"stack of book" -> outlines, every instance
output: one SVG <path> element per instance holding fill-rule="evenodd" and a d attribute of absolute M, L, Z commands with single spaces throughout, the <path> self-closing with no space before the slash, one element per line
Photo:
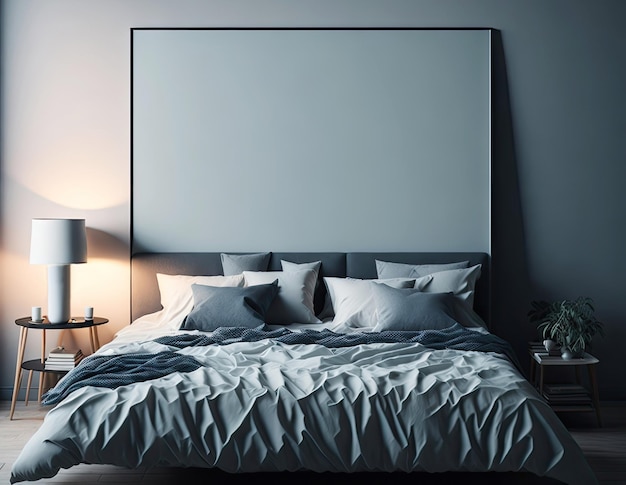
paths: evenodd
<path fill-rule="evenodd" d="M 63 347 L 58 347 L 50 351 L 49 355 L 45 362 L 45 370 L 68 371 L 72 369 L 81 361 L 84 356 L 80 349 L 77 350 L 67 349 Z"/>
<path fill-rule="evenodd" d="M 548 402 L 550 404 L 556 406 L 576 405 L 578 406 L 591 405 L 591 399 L 587 391 L 583 386 L 576 384 L 545 384 L 543 391 L 544 397 Z"/>
<path fill-rule="evenodd" d="M 547 350 L 542 342 L 531 342 L 529 345 L 531 352 L 539 354 L 547 355 L 553 357 L 561 357 L 561 350 L 560 345 L 549 351 Z"/>

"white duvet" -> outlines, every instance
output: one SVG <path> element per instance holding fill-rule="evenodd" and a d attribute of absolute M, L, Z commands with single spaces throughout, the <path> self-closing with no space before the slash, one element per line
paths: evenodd
<path fill-rule="evenodd" d="M 308 470 L 321 472 L 394 471 L 526 471 L 572 484 L 591 484 L 597 482 L 578 445 L 544 401 L 509 361 L 496 354 L 471 351 L 433 350 L 418 344 L 371 344 L 332 349 L 319 345 L 288 345 L 270 340 L 182 349 L 206 365 L 190 373 L 177 374 L 114 389 L 88 387 L 75 391 L 48 413 L 40 429 L 32 437 L 12 467 L 11 483 L 54 476 L 59 470 L 81 463 L 103 463 L 133 468 L 141 466 L 171 466 L 216 467 L 227 472 L 284 471 Z M 101 349 L 98 353 L 157 352 L 165 347 L 154 342 L 136 341 L 141 333 L 136 326 Z"/>

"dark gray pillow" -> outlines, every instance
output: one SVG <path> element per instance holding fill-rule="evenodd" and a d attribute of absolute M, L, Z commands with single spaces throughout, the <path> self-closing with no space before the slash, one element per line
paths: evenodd
<path fill-rule="evenodd" d="M 277 279 L 279 291 L 267 313 L 266 324 L 322 323 L 314 314 L 314 293 L 316 278 L 315 272 L 309 268 L 299 271 L 279 271 L 257 272 L 244 271 L 245 286 L 250 287 L 261 284 L 268 284 Z"/>
<path fill-rule="evenodd" d="M 191 284 L 194 300 L 194 306 L 192 310 L 185 318 L 181 326 L 181 330 L 190 330 L 213 331 L 220 327 L 238 327 L 255 328 L 264 327 L 266 314 L 271 304 L 278 292 L 278 280 L 270 284 L 265 284 L 248 287 L 215 287 L 196 284 Z"/>
<path fill-rule="evenodd" d="M 440 330 L 451 326 L 456 323 L 453 302 L 454 295 L 450 293 L 424 293 L 416 289 L 394 288 L 380 283 L 376 283 L 371 286 L 376 308 L 377 323 L 373 330 L 377 332 L 385 330 L 408 331 L 415 331 L 431 329 Z"/>
<path fill-rule="evenodd" d="M 238 254 L 220 253 L 224 276 L 228 276 L 240 274 L 244 271 L 266 271 L 268 267 L 271 253 L 269 252 L 264 252 L 262 253 Z"/>
<path fill-rule="evenodd" d="M 316 279 L 314 299 L 314 312 L 317 316 L 318 313 L 323 313 L 323 305 L 326 294 L 324 286 L 320 277 L 321 261 L 317 261 L 306 263 L 296 263 L 284 260 L 281 260 L 281 264 L 283 271 L 297 271 L 303 269 L 312 269 L 316 275 Z M 321 314 L 319 318 L 324 318 Z M 332 313 L 328 316 L 332 317 Z"/>

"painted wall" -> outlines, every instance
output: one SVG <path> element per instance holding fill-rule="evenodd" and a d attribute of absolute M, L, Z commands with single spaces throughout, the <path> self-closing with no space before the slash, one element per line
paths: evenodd
<path fill-rule="evenodd" d="M 133 31 L 133 209 L 133 251 L 276 251 L 309 248 L 324 251 L 490 251 L 490 173 L 491 157 L 490 92 L 490 30 L 217 30 L 144 30 Z M 442 186 L 450 195 L 442 197 Z"/>
<path fill-rule="evenodd" d="M 626 200 L 621 191 L 626 172 L 626 35 L 621 21 L 626 17 L 626 4 L 620 0 L 510 0 L 302 1 L 120 0 L 5 0 L 2 4 L 2 67 L 0 189 L 0 397 L 8 400 L 12 388 L 18 330 L 12 322 L 36 304 L 46 305 L 46 269 L 28 264 L 30 221 L 33 217 L 85 217 L 89 228 L 90 263 L 73 267 L 73 309 L 79 315 L 85 305 L 95 306 L 97 315 L 108 316 L 112 322 L 101 330 L 103 342 L 128 323 L 129 310 L 130 146 L 129 31 L 130 27 L 197 26 L 338 26 L 493 27 L 501 32 L 494 65 L 493 276 L 495 286 L 494 331 L 511 340 L 525 362 L 524 342 L 535 335 L 524 319 L 531 298 L 593 297 L 599 317 L 607 323 L 607 338 L 595 341 L 594 351 L 600 359 L 599 380 L 602 400 L 626 399 L 626 378 L 623 373 L 622 346 L 626 339 L 626 303 L 622 275 L 626 273 L 623 251 L 626 232 Z M 34 357 L 39 353 L 39 334 L 31 332 L 27 352 Z M 86 348 L 87 338 L 75 331 L 77 341 Z"/>

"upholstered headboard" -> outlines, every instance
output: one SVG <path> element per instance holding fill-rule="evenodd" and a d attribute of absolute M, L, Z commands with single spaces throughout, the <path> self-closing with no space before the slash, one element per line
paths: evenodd
<path fill-rule="evenodd" d="M 470 265 L 482 264 L 481 275 L 476 287 L 474 308 L 486 323 L 490 323 L 490 263 L 488 254 L 477 252 L 290 252 L 272 252 L 268 269 L 272 271 L 281 270 L 281 259 L 297 263 L 321 261 L 320 277 L 326 276 L 364 278 L 376 278 L 375 259 L 412 264 L 445 263 L 469 260 Z M 206 253 L 139 253 L 134 255 L 132 259 L 131 315 L 133 320 L 145 314 L 161 310 L 156 273 L 196 275 L 223 275 L 220 252 L 208 252 Z M 325 285 L 319 285 L 315 298 L 316 311 L 321 310 L 325 295 Z"/>

